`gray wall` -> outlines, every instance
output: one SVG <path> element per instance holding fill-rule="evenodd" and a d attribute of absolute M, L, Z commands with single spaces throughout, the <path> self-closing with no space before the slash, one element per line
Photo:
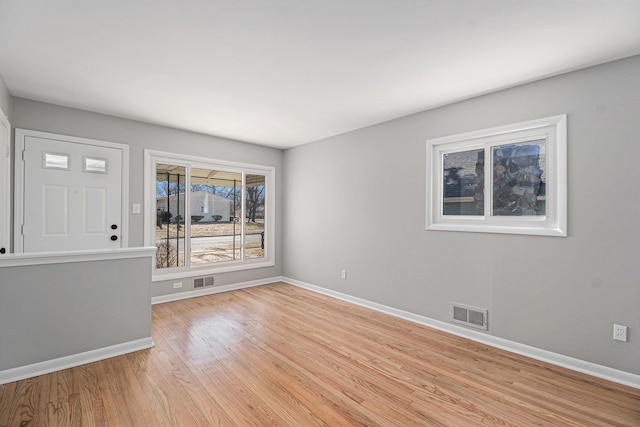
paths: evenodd
<path fill-rule="evenodd" d="M 277 150 L 23 99 L 12 99 L 0 83 L 0 105 L 16 127 L 124 143 L 130 145 L 130 203 L 142 203 L 143 148 L 148 148 L 270 166 L 277 168 L 276 267 L 215 275 L 217 284 L 223 285 L 282 275 L 447 322 L 450 301 L 489 308 L 489 334 L 640 375 L 640 316 L 636 313 L 640 300 L 639 226 L 640 205 L 634 183 L 639 182 L 640 134 L 640 60 L 638 56 L 461 102 L 284 151 Z M 569 238 L 424 231 L 426 139 L 564 113 L 569 115 Z M 130 246 L 142 246 L 142 214 L 130 216 Z M 611 340 L 613 322 L 629 325 L 629 343 Z M 152 284 L 153 296 L 174 292 L 169 281 Z M 341 268 L 347 269 L 347 280 L 340 280 Z M 396 207 L 390 219 L 388 214 L 390 202 Z M 177 291 L 189 290 L 190 280 L 182 280 L 186 287 Z"/>
<path fill-rule="evenodd" d="M 0 272 L 0 371 L 9 369 L 151 337 L 151 310 L 150 301 L 151 267 L 150 256 L 136 258 L 28 266 L 1 267 Z"/>
<path fill-rule="evenodd" d="M 223 285 L 267 278 L 281 275 L 281 244 L 277 234 L 282 225 L 281 220 L 281 205 L 280 198 L 282 183 L 283 152 L 280 150 L 143 123 L 19 98 L 15 98 L 13 104 L 13 127 L 116 142 L 128 144 L 130 148 L 130 203 L 143 203 L 143 149 L 148 148 L 164 151 L 187 154 L 216 159 L 271 166 L 276 167 L 276 267 L 247 270 L 237 272 L 216 274 L 216 284 Z M 129 214 L 129 247 L 143 246 L 143 214 Z M 182 279 L 184 287 L 174 291 L 171 284 L 177 280 L 153 283 L 152 290 L 153 296 L 190 290 L 192 280 Z"/>
<path fill-rule="evenodd" d="M 12 116 L 12 107 L 13 99 L 8 90 L 1 74 L 0 75 L 0 109 L 8 116 L 10 123 Z"/>
<path fill-rule="evenodd" d="M 285 151 L 284 218 L 284 276 L 446 322 L 451 301 L 490 309 L 488 334 L 640 375 L 640 226 L 640 201 L 636 184 L 640 183 L 640 55 L 491 94 L 373 126 Z M 425 231 L 425 143 L 427 139 L 529 120 L 568 113 L 568 238 L 453 232 Z M 612 341 L 613 323 L 629 325 L 629 343 Z M 390 201 L 395 205 L 394 216 L 387 216 Z M 347 280 L 340 280 L 340 269 L 347 269 Z"/>

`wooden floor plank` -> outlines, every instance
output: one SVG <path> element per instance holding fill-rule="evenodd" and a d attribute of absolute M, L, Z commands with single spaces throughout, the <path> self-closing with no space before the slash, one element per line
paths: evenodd
<path fill-rule="evenodd" d="M 466 426 L 489 425 L 514 426 L 640 426 L 640 391 L 511 353 L 282 283 L 267 285 L 153 306 L 153 348 L 86 365 L 0 386 L 0 426 L 246 426 Z"/>

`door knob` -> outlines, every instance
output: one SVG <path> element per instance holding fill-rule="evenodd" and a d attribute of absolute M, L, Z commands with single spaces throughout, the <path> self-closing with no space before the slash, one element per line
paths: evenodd
<path fill-rule="evenodd" d="M 115 235 L 113 235 L 109 238 L 113 241 L 115 241 L 119 238 Z"/>
<path fill-rule="evenodd" d="M 0 254 L 4 254 L 6 253 L 6 249 L 3 247 L 1 248 L 0 249 Z"/>
<path fill-rule="evenodd" d="M 112 230 L 115 230 L 119 227 L 115 224 L 112 224 L 111 227 Z"/>

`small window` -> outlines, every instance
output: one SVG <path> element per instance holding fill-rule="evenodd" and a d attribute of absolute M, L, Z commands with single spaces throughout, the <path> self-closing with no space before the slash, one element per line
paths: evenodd
<path fill-rule="evenodd" d="M 566 236 L 566 115 L 429 140 L 427 142 L 427 184 L 426 229 L 439 230 Z"/>
<path fill-rule="evenodd" d="M 88 157 L 84 156 L 84 162 L 83 171 L 90 173 L 107 173 L 107 159 Z"/>
<path fill-rule="evenodd" d="M 53 153 L 43 152 L 43 168 L 51 169 L 66 170 L 70 170 L 70 157 L 68 154 L 58 153 Z"/>

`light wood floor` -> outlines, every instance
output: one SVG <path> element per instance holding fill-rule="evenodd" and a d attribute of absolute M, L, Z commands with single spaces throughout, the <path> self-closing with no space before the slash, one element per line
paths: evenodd
<path fill-rule="evenodd" d="M 568 426 L 611 425 L 640 426 L 640 391 L 528 359 L 295 287 L 280 283 L 153 306 L 153 328 L 154 348 L 34 378 L 0 386 L 0 426 L 108 425 L 113 426 L 265 426 L 269 425 L 292 426 L 429 426 L 433 425 Z"/>

